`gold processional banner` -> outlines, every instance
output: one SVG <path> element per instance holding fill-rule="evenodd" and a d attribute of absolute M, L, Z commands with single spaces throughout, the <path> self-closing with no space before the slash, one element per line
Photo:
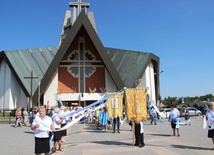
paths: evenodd
<path fill-rule="evenodd" d="M 118 117 L 122 117 L 123 115 L 122 116 L 123 108 L 123 93 L 118 93 L 120 94 L 113 95 L 115 93 L 108 93 L 106 94 L 109 95 L 107 96 L 114 95 L 109 98 L 108 99 L 107 104 L 109 117 L 111 118 L 111 117 L 115 118 Z"/>
<path fill-rule="evenodd" d="M 131 119 L 133 119 L 135 123 L 139 123 L 143 120 L 144 121 L 146 121 L 147 117 L 147 96 L 146 89 L 140 88 L 127 88 L 125 91 L 126 103 L 127 121 L 128 122 L 130 122 Z"/>

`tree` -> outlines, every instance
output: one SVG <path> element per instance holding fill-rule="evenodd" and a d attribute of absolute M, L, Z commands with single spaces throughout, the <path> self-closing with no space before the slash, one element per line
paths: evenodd
<path fill-rule="evenodd" d="M 185 104 L 194 104 L 204 101 L 209 101 L 207 100 L 214 101 L 214 96 L 212 94 L 208 94 L 203 96 L 197 97 L 199 96 L 191 97 L 184 97 Z M 181 104 L 182 102 L 182 97 L 178 98 L 180 97 L 172 97 L 168 96 L 170 97 L 164 98 L 164 100 L 162 100 L 162 103 L 165 105 L 170 105 L 172 103 L 177 104 Z"/>

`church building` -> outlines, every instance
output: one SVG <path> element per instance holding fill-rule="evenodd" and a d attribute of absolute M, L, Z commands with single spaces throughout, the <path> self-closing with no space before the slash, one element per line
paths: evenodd
<path fill-rule="evenodd" d="M 150 98 L 154 103 L 158 103 L 159 93 L 159 57 L 151 53 L 147 53 L 140 51 L 134 51 L 130 50 L 105 47 L 99 38 L 94 17 L 93 12 L 86 12 L 89 7 L 89 3 L 78 0 L 78 2 L 69 2 L 72 11 L 66 11 L 59 45 L 52 47 L 45 47 L 19 50 L 3 51 L 0 52 L 0 110 L 10 109 L 14 109 L 18 107 L 30 107 L 44 105 L 50 108 L 59 104 L 59 101 L 68 106 L 74 105 L 85 106 L 90 104 L 98 100 L 107 92 L 117 92 L 125 87 L 130 88 L 147 88 Z"/>

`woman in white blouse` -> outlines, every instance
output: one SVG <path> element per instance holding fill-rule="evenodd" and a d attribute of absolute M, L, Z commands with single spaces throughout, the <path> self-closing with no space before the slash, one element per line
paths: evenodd
<path fill-rule="evenodd" d="M 34 132 L 35 142 L 35 154 L 38 154 L 45 153 L 45 155 L 49 155 L 50 147 L 49 136 L 49 132 L 54 131 L 55 131 L 52 120 L 49 116 L 46 115 L 46 110 L 44 106 L 41 106 L 39 109 L 39 114 L 33 121 L 31 128 Z"/>
<path fill-rule="evenodd" d="M 179 129 L 180 125 L 179 127 L 180 117 L 179 119 L 180 114 L 177 108 L 176 109 L 174 104 L 171 104 L 171 110 L 169 116 L 169 121 L 171 122 L 171 126 L 173 130 L 173 135 L 174 137 L 176 133 L 175 133 L 177 130 L 177 136 L 179 137 L 180 136 Z"/>
<path fill-rule="evenodd" d="M 53 113 L 52 119 L 55 129 L 56 130 L 54 133 L 54 139 L 53 137 L 54 145 L 53 152 L 56 152 L 57 150 L 62 151 L 61 142 L 61 140 L 62 136 L 61 131 L 57 131 L 58 130 L 60 130 L 62 121 L 65 119 L 61 118 L 60 120 L 59 112 L 60 110 L 57 106 L 54 110 L 54 115 Z M 58 150 L 57 148 L 58 146 Z"/>

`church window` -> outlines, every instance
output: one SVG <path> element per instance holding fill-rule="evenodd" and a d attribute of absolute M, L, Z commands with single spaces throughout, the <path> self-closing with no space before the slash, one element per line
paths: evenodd
<path fill-rule="evenodd" d="M 97 67 L 104 67 L 103 62 L 100 60 L 96 60 L 96 56 L 90 51 L 89 50 L 85 50 L 85 46 L 84 39 L 80 38 L 79 40 L 79 44 L 78 49 L 71 51 L 66 60 L 62 60 L 60 63 L 59 67 L 67 67 L 68 72 L 74 77 L 79 79 L 79 88 L 80 92 L 85 92 L 84 90 L 85 82 L 85 78 L 87 78 L 93 75 L 93 73 L 95 73 Z"/>

